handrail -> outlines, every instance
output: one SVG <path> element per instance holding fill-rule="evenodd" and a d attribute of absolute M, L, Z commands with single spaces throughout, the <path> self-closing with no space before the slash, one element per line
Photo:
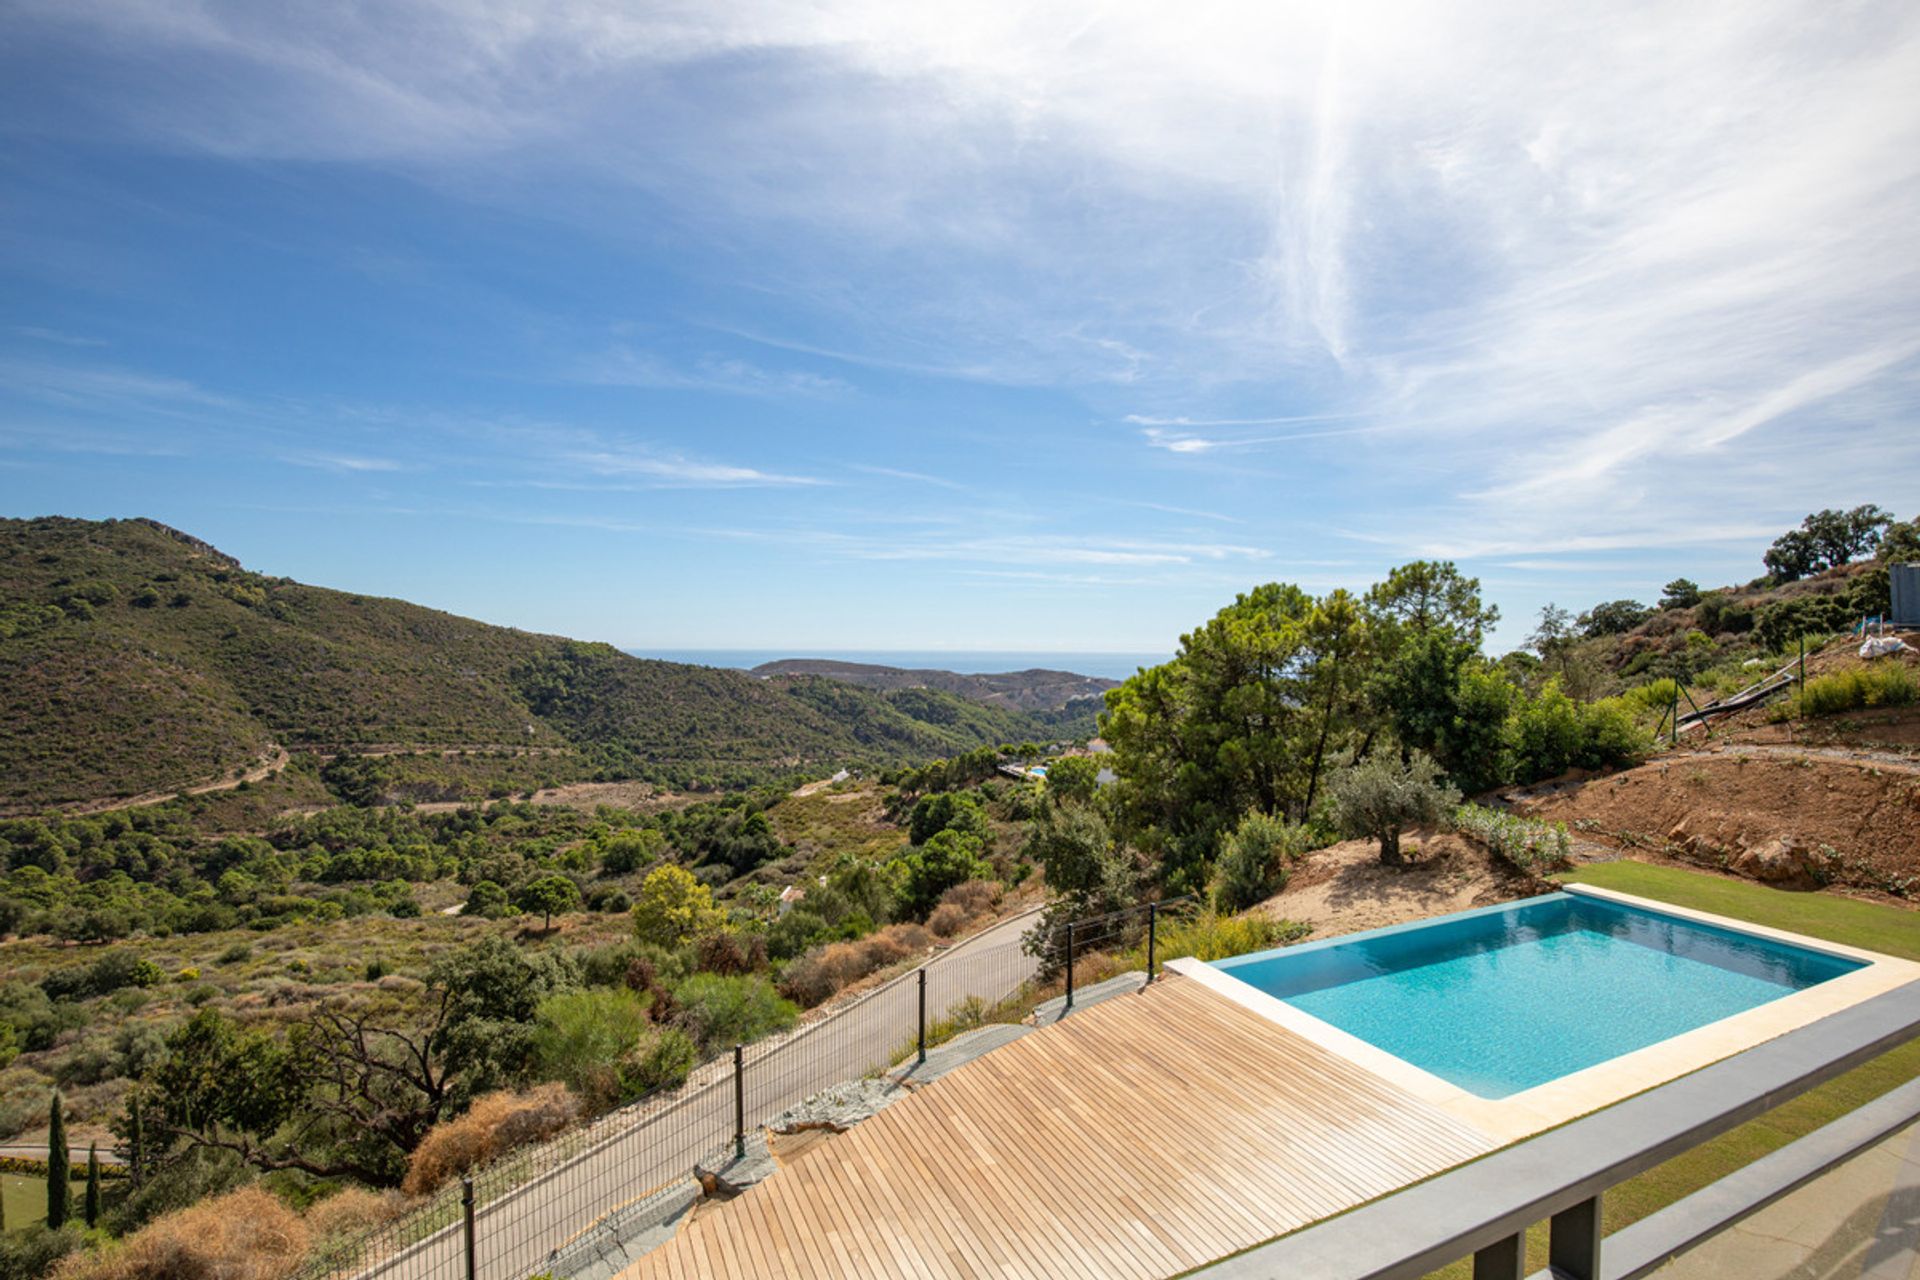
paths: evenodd
<path fill-rule="evenodd" d="M 1277 1280 L 1284 1277 L 1341 1277 L 1347 1280 L 1415 1280 L 1460 1258 L 1522 1237 L 1530 1225 L 1595 1203 L 1604 1191 L 1767 1112 L 1862 1063 L 1920 1037 L 1920 982 L 1916 980 L 1698 1071 L 1399 1192 L 1198 1270 L 1208 1280 Z"/>

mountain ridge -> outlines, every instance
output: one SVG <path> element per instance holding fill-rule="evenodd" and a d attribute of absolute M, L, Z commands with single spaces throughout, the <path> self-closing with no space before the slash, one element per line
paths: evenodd
<path fill-rule="evenodd" d="M 578 777 L 636 777 L 675 783 L 735 783 L 829 764 L 910 762 L 1060 732 L 1048 719 L 931 690 L 876 691 L 803 674 L 771 681 L 737 672 L 636 658 L 608 645 L 496 626 L 407 602 L 314 586 L 250 571 L 203 540 L 147 518 L 98 521 L 47 517 L 0 522 L 0 809 L 16 812 L 190 785 L 258 759 L 276 743 L 299 753 L 381 746 L 549 748 L 569 758 L 554 770 Z"/>

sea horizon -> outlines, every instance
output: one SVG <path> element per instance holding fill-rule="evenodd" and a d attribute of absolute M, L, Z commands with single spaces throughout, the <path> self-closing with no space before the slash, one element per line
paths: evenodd
<path fill-rule="evenodd" d="M 998 650 L 865 650 L 843 649 L 666 649 L 629 648 L 625 651 L 636 657 L 719 668 L 746 670 L 777 660 L 808 659 L 976 674 L 1045 669 L 1118 680 L 1128 679 L 1139 668 L 1169 661 L 1173 654 L 1083 651 Z"/>

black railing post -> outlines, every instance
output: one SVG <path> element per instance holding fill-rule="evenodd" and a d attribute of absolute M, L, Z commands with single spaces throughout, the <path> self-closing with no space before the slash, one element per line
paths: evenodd
<path fill-rule="evenodd" d="M 473 1182 L 471 1176 L 463 1174 L 461 1199 L 464 1221 L 465 1273 L 467 1280 L 477 1280 L 477 1246 L 475 1226 L 475 1198 Z"/>
<path fill-rule="evenodd" d="M 744 1055 L 744 1045 L 736 1044 L 734 1051 L 734 1083 L 736 1122 L 735 1144 L 737 1157 L 744 1159 L 745 1153 Z"/>
<path fill-rule="evenodd" d="M 1070 920 L 1065 927 L 1066 963 L 1066 985 L 1064 1010 L 1072 1007 L 1074 995 L 1074 924 Z"/>
<path fill-rule="evenodd" d="M 925 1063 L 927 1055 L 927 971 L 924 964 L 918 971 L 918 1063 Z"/>
<path fill-rule="evenodd" d="M 1157 901 L 1149 903 L 1149 941 L 1147 955 L 1147 983 L 1154 981 L 1156 962 L 1157 936 Z"/>
<path fill-rule="evenodd" d="M 1602 1241 L 1601 1198 L 1596 1196 L 1551 1216 L 1549 1227 L 1549 1265 L 1555 1277 L 1567 1280 L 1599 1280 Z"/>

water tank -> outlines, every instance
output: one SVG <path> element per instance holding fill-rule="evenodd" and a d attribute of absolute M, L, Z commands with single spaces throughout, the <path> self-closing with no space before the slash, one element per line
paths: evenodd
<path fill-rule="evenodd" d="M 1890 621 L 1897 625 L 1920 626 L 1920 564 L 1909 563 L 1891 565 L 1889 570 L 1891 595 Z"/>

